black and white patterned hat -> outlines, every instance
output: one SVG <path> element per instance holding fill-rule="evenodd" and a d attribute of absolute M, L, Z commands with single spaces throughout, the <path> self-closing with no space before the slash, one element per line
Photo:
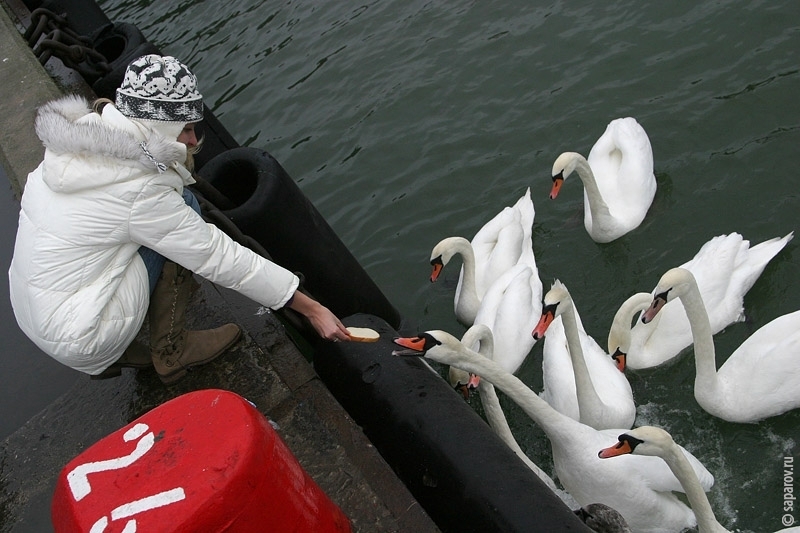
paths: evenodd
<path fill-rule="evenodd" d="M 122 114 L 130 118 L 152 121 L 188 123 L 201 121 L 203 117 L 203 105 L 202 96 L 197 89 L 197 79 L 185 65 L 172 56 L 161 56 L 153 54 L 139 57 L 128 65 L 122 84 L 116 93 L 116 106 Z"/>

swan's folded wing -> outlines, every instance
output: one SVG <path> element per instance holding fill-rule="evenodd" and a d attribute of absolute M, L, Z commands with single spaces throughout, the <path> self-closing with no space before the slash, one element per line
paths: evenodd
<path fill-rule="evenodd" d="M 692 272 L 694 276 L 707 309 L 711 310 L 720 305 L 728 294 L 732 276 L 740 260 L 741 253 L 746 253 L 750 243 L 744 240 L 740 234 L 734 233 L 714 237 L 703 245 L 692 259 L 680 266 Z"/>
<path fill-rule="evenodd" d="M 592 169 L 602 196 L 615 216 L 622 216 L 627 219 L 641 221 L 655 196 L 657 185 L 653 171 L 654 163 L 651 144 L 644 129 L 632 116 L 613 120 L 609 123 L 604 133 L 596 142 L 589 154 L 587 160 Z"/>
<path fill-rule="evenodd" d="M 758 402 L 766 406 L 773 405 L 777 408 L 766 412 L 782 412 L 782 409 L 792 409 L 800 404 L 800 325 L 800 310 L 778 317 L 757 330 L 741 344 L 719 369 L 718 374 L 722 380 L 732 383 L 746 383 L 749 389 L 747 397 L 758 398 Z"/>
<path fill-rule="evenodd" d="M 476 233 L 471 242 L 475 246 L 488 245 L 493 246 L 497 239 L 497 236 L 502 228 L 513 223 L 518 214 L 512 207 L 506 207 L 499 212 L 491 219 L 484 224 Z"/>
<path fill-rule="evenodd" d="M 737 287 L 738 293 L 743 298 L 763 272 L 767 265 L 786 245 L 793 237 L 793 232 L 783 237 L 777 237 L 762 242 L 754 246 L 748 247 L 740 256 L 731 283 L 732 286 Z"/>
<path fill-rule="evenodd" d="M 532 269 L 526 265 L 518 264 L 501 276 L 487 289 L 475 320 L 475 324 L 483 324 L 491 328 L 494 338 L 494 360 L 505 370 L 510 373 L 516 372 L 524 361 L 535 342 L 530 333 L 535 326 L 541 313 L 541 301 L 533 296 L 531 285 Z"/>
<path fill-rule="evenodd" d="M 521 254 L 521 242 L 525 236 L 519 221 L 520 213 L 510 207 L 506 207 L 478 231 L 471 242 L 475 257 L 476 275 L 476 291 L 482 296 L 488 288 L 500 275 L 518 262 Z"/>

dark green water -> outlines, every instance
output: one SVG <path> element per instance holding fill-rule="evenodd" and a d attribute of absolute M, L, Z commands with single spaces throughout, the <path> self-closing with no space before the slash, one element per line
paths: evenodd
<path fill-rule="evenodd" d="M 480 226 L 530 187 L 536 208 L 534 249 L 545 288 L 557 277 L 569 287 L 588 332 L 603 345 L 614 311 L 631 292 L 652 290 L 663 272 L 688 260 L 712 236 L 737 231 L 755 243 L 799 229 L 800 178 L 795 161 L 800 143 L 800 3 L 793 0 L 774 1 L 446 2 L 390 1 L 359 2 L 160 2 L 109 0 L 100 3 L 112 20 L 133 22 L 165 52 L 182 58 L 198 76 L 207 102 L 240 143 L 268 150 L 283 164 L 396 306 L 422 329 L 444 329 L 460 336 L 464 329 L 454 320 L 451 301 L 459 268 L 450 266 L 443 284 L 428 284 L 430 248 L 444 236 L 459 235 L 471 238 Z M 717 476 L 710 498 L 719 520 L 731 530 L 770 531 L 781 528 L 784 456 L 800 457 L 800 412 L 796 411 L 756 424 L 731 424 L 713 418 L 698 407 L 692 395 L 693 360 L 691 348 L 668 367 L 629 374 L 638 407 L 637 423 L 664 426 Z M 610 119 L 633 115 L 647 130 L 653 147 L 659 190 L 647 218 L 638 229 L 609 245 L 594 244 L 582 226 L 582 191 L 577 180 L 567 183 L 557 201 L 548 200 L 551 164 L 563 150 L 587 153 Z M 796 238 L 768 267 L 744 301 L 749 321 L 731 326 L 715 337 L 719 364 L 753 331 L 777 316 L 800 309 L 800 254 Z M 505 404 L 522 446 L 542 467 L 551 468 L 548 440 L 513 404 Z M 519 375 L 537 391 L 541 386 L 541 345 L 535 347 Z"/>

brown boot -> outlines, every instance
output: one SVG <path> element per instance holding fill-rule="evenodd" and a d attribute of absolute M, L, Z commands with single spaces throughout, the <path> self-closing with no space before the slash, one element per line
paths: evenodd
<path fill-rule="evenodd" d="M 149 350 L 135 339 L 119 359 L 99 374 L 90 376 L 94 380 L 106 379 L 120 376 L 122 368 L 145 368 L 153 366 L 152 358 Z"/>
<path fill-rule="evenodd" d="M 186 311 L 193 289 L 193 277 L 191 272 L 171 261 L 167 261 L 151 297 L 148 313 L 150 333 L 150 348 L 153 364 L 161 380 L 166 384 L 173 383 L 186 375 L 189 369 L 212 361 L 236 342 L 242 333 L 236 324 L 227 324 L 213 330 L 185 331 Z"/>

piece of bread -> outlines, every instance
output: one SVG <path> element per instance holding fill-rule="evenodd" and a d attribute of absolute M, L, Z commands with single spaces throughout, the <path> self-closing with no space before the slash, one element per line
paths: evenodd
<path fill-rule="evenodd" d="M 380 336 L 378 332 L 370 328 L 356 327 L 348 327 L 348 332 L 352 341 L 361 342 L 375 342 L 379 340 Z"/>

